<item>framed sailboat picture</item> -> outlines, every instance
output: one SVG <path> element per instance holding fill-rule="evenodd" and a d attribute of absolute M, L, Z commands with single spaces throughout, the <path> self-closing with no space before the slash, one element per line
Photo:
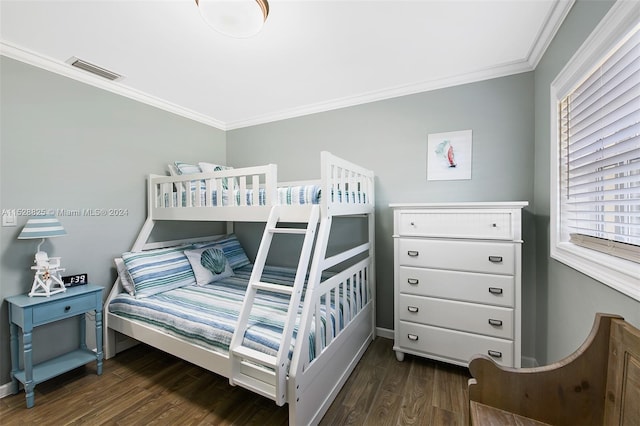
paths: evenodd
<path fill-rule="evenodd" d="M 472 130 L 464 130 L 451 132 L 430 134 L 428 135 L 427 150 L 427 180 L 467 180 L 471 179 L 472 154 Z"/>

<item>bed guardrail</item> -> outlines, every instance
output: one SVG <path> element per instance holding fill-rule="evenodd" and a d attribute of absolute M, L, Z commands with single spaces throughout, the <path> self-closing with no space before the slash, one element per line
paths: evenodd
<path fill-rule="evenodd" d="M 152 175 L 150 179 L 151 199 L 154 203 L 154 208 L 191 207 L 209 207 L 274 205 L 277 199 L 277 167 L 274 163 L 269 165 L 226 170 L 222 171 L 174 176 L 164 176 Z M 260 203 L 260 196 L 264 201 Z M 217 195 L 221 194 L 220 200 Z"/>
<path fill-rule="evenodd" d="M 277 167 L 274 163 L 269 165 L 231 169 L 214 172 L 172 176 L 150 175 L 148 181 L 149 211 L 152 218 L 162 220 L 266 220 L 271 207 L 280 204 L 279 195 L 279 183 L 277 179 Z M 321 180 L 305 181 L 305 184 L 315 183 L 320 185 L 320 194 L 321 216 L 364 214 L 372 212 L 374 207 L 374 176 L 372 172 L 323 150 L 321 154 Z M 286 217 L 292 221 L 303 221 L 308 215 L 308 206 L 303 204 L 290 205 L 292 208 Z M 302 210 L 297 215 L 294 210 Z M 289 182 L 287 186 L 295 186 Z"/>
<path fill-rule="evenodd" d="M 322 210 L 325 214 L 336 215 L 366 213 L 371 212 L 375 205 L 374 182 L 374 176 L 373 172 L 323 150 L 321 154 L 321 172 L 322 192 L 329 195 L 321 198 Z"/>
<path fill-rule="evenodd" d="M 368 286 L 368 258 L 339 274 L 328 279 L 320 284 L 316 291 L 315 298 L 315 328 L 314 333 L 316 341 L 316 350 L 324 350 L 340 333 L 351 321 L 354 316 L 361 311 L 371 298 L 371 293 Z M 342 320 L 342 324 L 332 324 L 332 318 Z M 321 330 L 321 323 L 325 323 L 324 336 Z M 343 313 L 337 312 L 342 305 Z"/>

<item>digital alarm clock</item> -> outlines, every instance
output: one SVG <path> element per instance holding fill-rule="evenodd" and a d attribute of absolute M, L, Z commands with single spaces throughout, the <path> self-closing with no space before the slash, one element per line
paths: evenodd
<path fill-rule="evenodd" d="M 83 273 L 79 274 L 66 276 L 61 277 L 62 281 L 66 288 L 67 287 L 71 287 L 79 285 L 83 285 L 88 284 L 88 277 L 87 273 Z"/>

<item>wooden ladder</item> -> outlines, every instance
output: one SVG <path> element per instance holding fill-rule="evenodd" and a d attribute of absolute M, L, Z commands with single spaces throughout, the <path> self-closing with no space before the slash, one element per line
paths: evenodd
<path fill-rule="evenodd" d="M 231 361 L 230 384 L 239 385 L 272 399 L 280 406 L 286 402 L 286 383 L 289 351 L 302 294 L 313 248 L 316 231 L 319 220 L 319 205 L 312 205 L 306 228 L 277 227 L 281 217 L 280 206 L 274 206 L 271 210 L 256 257 L 235 331 L 230 344 L 229 356 Z M 252 307 L 258 291 L 268 291 L 288 295 L 290 301 L 278 351 L 275 356 L 262 353 L 243 344 Z M 304 239 L 294 281 L 293 286 L 269 283 L 261 281 L 264 268 L 274 234 L 304 235 Z"/>

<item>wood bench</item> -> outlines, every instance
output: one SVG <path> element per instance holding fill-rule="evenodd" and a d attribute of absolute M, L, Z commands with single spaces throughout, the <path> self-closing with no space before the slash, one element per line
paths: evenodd
<path fill-rule="evenodd" d="M 585 342 L 571 355 L 551 365 L 539 367 L 518 369 L 502 367 L 485 355 L 474 356 L 470 362 L 469 367 L 472 377 L 469 381 L 469 418 L 472 425 L 498 425 L 511 424 L 534 425 L 548 424 L 553 425 L 640 425 L 640 331 L 617 315 L 597 314 L 593 327 Z"/>

